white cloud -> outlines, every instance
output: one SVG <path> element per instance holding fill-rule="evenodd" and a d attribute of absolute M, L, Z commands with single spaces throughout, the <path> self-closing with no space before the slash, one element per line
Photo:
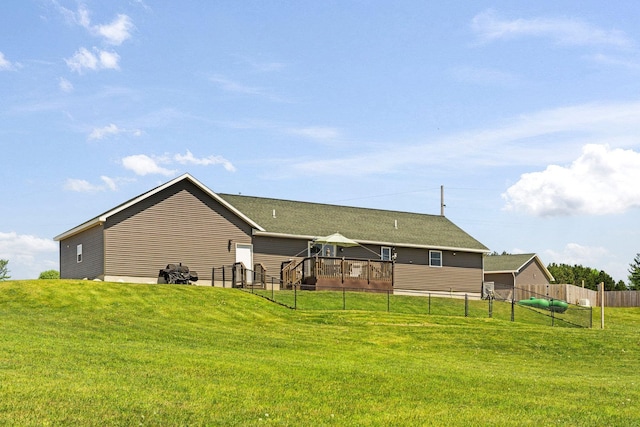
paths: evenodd
<path fill-rule="evenodd" d="M 2 52 L 0 52 L 0 71 L 11 71 L 16 69 L 15 65 L 13 64 L 8 60 L 7 60 Z"/>
<path fill-rule="evenodd" d="M 53 240 L 41 238 L 31 235 L 18 234 L 15 232 L 0 232 L 0 258 L 9 260 L 8 268 L 10 276 L 14 279 L 18 279 L 37 278 L 40 272 L 50 269 L 57 268 L 57 262 L 53 260 L 57 259 L 58 246 Z"/>
<path fill-rule="evenodd" d="M 117 185 L 115 180 L 109 177 L 105 176 L 101 176 L 100 178 L 108 189 L 112 191 L 116 191 L 117 189 Z"/>
<path fill-rule="evenodd" d="M 221 164 L 228 171 L 232 172 L 236 170 L 232 163 L 228 160 L 221 156 L 212 155 L 207 157 L 202 158 L 198 158 L 194 157 L 192 153 L 188 149 L 185 155 L 177 154 L 173 157 L 175 161 L 181 164 L 189 164 L 205 166 Z"/>
<path fill-rule="evenodd" d="M 133 22 L 129 16 L 120 13 L 111 23 L 100 25 L 92 25 L 90 16 L 90 12 L 85 5 L 80 4 L 77 13 L 60 5 L 57 1 L 53 0 L 53 4 L 57 7 L 61 14 L 66 18 L 68 22 L 79 25 L 84 28 L 92 35 L 103 38 L 106 43 L 113 45 L 119 45 L 131 37 L 131 33 L 134 28 Z"/>
<path fill-rule="evenodd" d="M 512 74 L 495 69 L 488 68 L 466 67 L 458 67 L 452 70 L 453 77 L 457 80 L 462 82 L 483 85 L 489 85 L 512 86 L 518 82 L 518 78 Z"/>
<path fill-rule="evenodd" d="M 102 128 L 95 128 L 89 135 L 88 139 L 92 140 L 96 139 L 99 140 L 103 139 L 108 136 L 112 135 L 116 135 L 122 132 L 114 123 L 109 125 Z"/>
<path fill-rule="evenodd" d="M 65 181 L 64 189 L 69 191 L 91 193 L 105 191 L 107 190 L 116 191 L 118 187 L 118 182 L 123 181 L 123 179 L 115 179 L 105 176 L 101 176 L 100 178 L 103 184 L 99 185 L 93 184 L 85 180 L 81 179 L 76 179 L 70 178 Z"/>
<path fill-rule="evenodd" d="M 569 243 L 560 251 L 555 251 L 550 249 L 545 251 L 545 257 L 548 261 L 548 263 L 561 263 L 571 265 L 582 265 L 587 266 L 602 265 L 604 260 L 610 256 L 609 251 L 602 247 L 586 246 L 575 243 Z"/>
<path fill-rule="evenodd" d="M 587 144 L 601 144 L 606 142 L 619 147 L 631 147 L 637 144 L 640 131 L 640 102 L 613 104 L 588 104 L 545 110 L 515 117 L 499 126 L 442 136 L 436 139 L 428 138 L 422 143 L 408 145 L 400 141 L 388 141 L 380 148 L 370 147 L 366 153 L 358 153 L 350 157 L 332 158 L 316 158 L 312 160 L 297 159 L 290 171 L 294 173 L 319 174 L 328 173 L 343 176 L 357 176 L 383 174 L 406 170 L 411 167 L 448 168 L 450 164 L 470 169 L 480 167 L 544 166 L 555 163 L 570 162 L 575 159 L 575 153 Z"/>
<path fill-rule="evenodd" d="M 253 87 L 247 86 L 220 76 L 212 76 L 209 80 L 219 86 L 222 90 L 230 92 L 243 94 L 254 95 L 264 95 L 264 90 L 260 88 Z"/>
<path fill-rule="evenodd" d="M 560 216 L 585 214 L 592 215 L 618 214 L 640 206 L 640 153 L 631 150 L 613 149 L 606 145 L 589 144 L 584 147 L 582 155 L 568 166 L 549 165 L 544 171 L 523 174 L 518 182 L 509 188 L 503 195 L 507 210 L 520 211 L 536 216 Z"/>
<path fill-rule="evenodd" d="M 502 19 L 492 10 L 487 10 L 475 16 L 472 21 L 472 28 L 483 41 L 489 41 L 526 36 L 548 37 L 563 45 L 606 45 L 621 48 L 631 47 L 634 43 L 620 30 L 604 30 L 577 19 L 555 18 L 516 19 L 510 20 Z"/>
<path fill-rule="evenodd" d="M 634 70 L 640 69 L 640 63 L 638 60 L 622 58 L 610 55 L 607 55 L 600 53 L 588 56 L 585 58 L 596 63 L 608 66 L 621 67 L 629 69 Z"/>
<path fill-rule="evenodd" d="M 74 88 L 72 83 L 66 79 L 61 77 L 60 79 L 59 77 L 59 88 L 64 92 L 68 92 L 66 93 L 73 91 Z"/>
<path fill-rule="evenodd" d="M 238 94 L 256 96 L 261 97 L 276 102 L 288 102 L 288 101 L 274 94 L 267 89 L 246 85 L 226 78 L 222 76 L 217 75 L 209 78 L 209 81 L 215 84 L 223 91 Z"/>
<path fill-rule="evenodd" d="M 120 57 L 116 52 L 98 51 L 99 59 L 99 63 L 101 68 L 108 69 L 120 69 L 118 64 Z"/>
<path fill-rule="evenodd" d="M 166 161 L 159 158 L 155 159 L 143 154 L 138 155 L 134 155 L 126 157 L 122 159 L 122 165 L 127 169 L 132 171 L 138 175 L 144 176 L 151 174 L 158 174 L 166 176 L 172 176 L 176 174 L 176 170 L 169 170 L 159 165 Z"/>
<path fill-rule="evenodd" d="M 132 129 L 132 130 L 120 128 L 116 125 L 112 123 L 108 125 L 101 128 L 94 128 L 91 132 L 88 137 L 89 140 L 101 140 L 111 136 L 116 136 L 120 134 L 129 134 L 137 137 L 141 136 L 143 132 L 138 129 Z"/>
<path fill-rule="evenodd" d="M 293 128 L 288 130 L 288 133 L 301 136 L 312 139 L 321 140 L 335 139 L 339 137 L 340 133 L 337 129 L 328 127 L 306 127 L 302 128 Z"/>
<path fill-rule="evenodd" d="M 80 192 L 90 192 L 101 191 L 101 188 L 92 184 L 85 180 L 69 178 L 65 183 L 64 188 L 69 191 Z"/>
<path fill-rule="evenodd" d="M 119 69 L 118 62 L 120 58 L 117 53 L 104 51 L 94 48 L 95 54 L 84 48 L 80 48 L 71 58 L 65 59 L 65 61 L 70 69 L 81 74 L 86 69 L 95 71 L 103 69 Z"/>
<path fill-rule="evenodd" d="M 93 32 L 105 38 L 108 43 L 114 45 L 119 45 L 131 37 L 131 31 L 134 27 L 134 26 L 131 20 L 127 15 L 119 14 L 115 20 L 109 24 L 105 25 L 97 25 L 91 28 Z"/>

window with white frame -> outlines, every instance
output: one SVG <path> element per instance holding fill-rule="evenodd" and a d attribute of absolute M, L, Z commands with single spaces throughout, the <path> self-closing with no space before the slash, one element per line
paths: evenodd
<path fill-rule="evenodd" d="M 381 260 L 384 261 L 390 261 L 392 258 L 392 252 L 391 247 L 387 247 L 383 246 L 382 248 L 381 246 Z"/>
<path fill-rule="evenodd" d="M 82 244 L 78 244 L 77 247 L 77 263 L 78 263 L 82 262 L 83 252 L 83 246 Z"/>
<path fill-rule="evenodd" d="M 313 242 L 309 242 L 308 251 L 308 256 L 312 256 L 329 257 L 336 257 L 336 246 L 331 244 L 316 243 L 312 241 Z"/>
<path fill-rule="evenodd" d="M 429 250 L 429 265 L 433 267 L 442 267 L 442 251 Z"/>

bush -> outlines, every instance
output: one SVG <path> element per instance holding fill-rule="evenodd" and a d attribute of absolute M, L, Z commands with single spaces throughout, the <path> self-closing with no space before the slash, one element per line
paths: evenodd
<path fill-rule="evenodd" d="M 58 271 L 56 270 L 48 270 L 40 273 L 39 278 L 40 279 L 60 279 L 60 275 Z"/>

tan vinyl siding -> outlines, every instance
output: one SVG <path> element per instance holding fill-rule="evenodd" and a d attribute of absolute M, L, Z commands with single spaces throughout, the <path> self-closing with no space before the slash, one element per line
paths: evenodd
<path fill-rule="evenodd" d="M 549 284 L 546 276 L 540 267 L 534 259 L 526 266 L 525 266 L 517 276 L 516 280 L 518 285 Z"/>
<path fill-rule="evenodd" d="M 266 274 L 279 280 L 280 274 L 280 269 L 282 263 L 291 259 L 297 258 L 301 259 L 307 255 L 307 240 L 301 239 L 280 238 L 268 237 L 254 237 L 253 245 L 254 253 L 254 263 L 262 263 L 266 269 Z"/>
<path fill-rule="evenodd" d="M 169 263 L 182 263 L 197 273 L 202 280 L 211 280 L 211 271 L 214 266 L 229 265 L 235 263 L 235 252 L 234 248 L 237 243 L 251 244 L 251 228 L 231 212 L 190 182 L 184 180 L 110 217 L 105 227 L 105 244 L 108 255 L 106 262 L 106 276 L 117 276 L 157 277 L 159 269 L 163 268 Z M 231 240 L 231 250 L 229 250 L 229 240 Z"/>
<path fill-rule="evenodd" d="M 481 292 L 482 278 L 482 270 L 468 268 L 450 267 L 430 267 L 425 265 L 405 264 L 396 264 L 394 272 L 394 289 L 403 290 L 436 291 L 468 292 L 473 293 L 477 293 Z"/>
<path fill-rule="evenodd" d="M 98 225 L 64 240 L 60 241 L 60 274 L 62 279 L 81 279 L 85 278 L 89 279 L 100 278 L 104 273 L 104 259 L 103 226 Z M 77 245 L 82 244 L 82 261 L 77 263 Z"/>
<path fill-rule="evenodd" d="M 428 249 L 407 249 L 399 248 L 394 273 L 394 288 L 401 290 L 446 291 L 475 293 L 480 292 L 483 278 L 482 263 L 482 254 L 446 251 L 442 252 L 443 267 L 432 267 L 428 265 Z"/>

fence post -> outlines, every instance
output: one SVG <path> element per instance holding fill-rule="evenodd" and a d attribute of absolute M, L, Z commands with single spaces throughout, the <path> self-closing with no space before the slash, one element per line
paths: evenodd
<path fill-rule="evenodd" d="M 488 299 L 489 305 L 489 318 L 492 318 L 493 310 L 493 299 L 490 295 Z"/>
<path fill-rule="evenodd" d="M 294 291 L 294 310 L 297 309 L 297 285 L 293 285 Z"/>
<path fill-rule="evenodd" d="M 465 317 L 468 317 L 468 294 L 465 293 Z"/>
<path fill-rule="evenodd" d="M 511 321 L 514 322 L 515 320 L 515 293 L 513 297 L 512 296 L 511 311 Z"/>
<path fill-rule="evenodd" d="M 226 288 L 226 285 L 225 266 L 222 266 L 222 276 L 223 288 Z"/>
<path fill-rule="evenodd" d="M 212 287 L 215 286 L 215 267 L 213 267 L 212 270 L 212 281 L 211 283 Z"/>

